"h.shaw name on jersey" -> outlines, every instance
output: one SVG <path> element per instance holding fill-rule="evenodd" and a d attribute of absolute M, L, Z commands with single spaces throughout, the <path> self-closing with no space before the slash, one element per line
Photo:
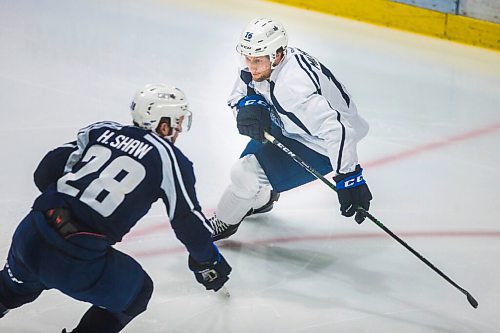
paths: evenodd
<path fill-rule="evenodd" d="M 85 224 L 89 229 L 104 235 L 113 243 L 121 241 L 122 237 L 148 212 L 152 204 L 160 198 L 164 203 L 173 228 L 177 236 L 185 245 L 192 256 L 201 263 L 213 259 L 213 249 L 210 237 L 211 229 L 207 223 L 197 199 L 195 189 L 195 179 L 192 163 L 176 146 L 152 132 L 133 126 L 125 126 L 112 122 L 98 122 L 79 131 L 77 141 L 57 148 L 46 155 L 35 172 L 35 182 L 43 193 L 35 201 L 33 209 L 43 211 L 55 207 L 68 207 L 74 218 Z"/>

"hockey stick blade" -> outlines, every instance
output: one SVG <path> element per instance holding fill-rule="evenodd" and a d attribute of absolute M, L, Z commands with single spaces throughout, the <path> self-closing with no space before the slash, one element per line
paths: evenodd
<path fill-rule="evenodd" d="M 472 307 L 476 308 L 478 307 L 478 303 L 470 293 L 461 287 L 424 257 L 420 253 L 415 250 L 399 237 L 395 234 L 380 221 L 366 210 L 364 208 L 357 206 L 355 220 L 359 225 L 366 217 L 370 220 L 400 244 L 408 250 L 425 264 L 449 283 L 466 295 L 468 301 Z M 320 173 L 310 166 L 292 151 L 267 132 L 264 132 L 265 138 L 271 143 L 276 146 L 288 155 L 296 162 L 302 166 L 303 168 L 332 189 L 337 192 L 336 186 L 320 174 Z"/>
<path fill-rule="evenodd" d="M 449 283 L 457 289 L 467 296 L 468 301 L 472 307 L 476 308 L 478 307 L 478 303 L 472 295 L 466 290 L 460 286 L 454 281 L 445 274 L 428 260 L 410 246 L 404 241 L 395 234 L 380 221 L 375 217 L 367 211 L 360 207 L 358 207 L 358 212 L 362 213 L 366 217 L 376 224 L 377 226 L 383 230 L 395 240 L 402 245 L 413 254 L 418 258 L 425 264 Z"/>
<path fill-rule="evenodd" d="M 478 305 L 478 302 L 476 300 L 469 292 L 465 291 L 467 298 L 467 299 L 471 305 L 473 307 L 477 309 Z"/>

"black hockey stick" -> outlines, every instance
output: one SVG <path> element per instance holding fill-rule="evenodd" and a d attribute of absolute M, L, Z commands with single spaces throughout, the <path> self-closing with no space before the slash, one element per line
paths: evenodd
<path fill-rule="evenodd" d="M 437 273 L 448 282 L 464 294 L 472 307 L 476 308 L 478 307 L 478 303 L 468 291 L 461 287 L 436 267 L 429 261 L 400 238 L 389 229 L 381 222 L 366 210 L 361 207 L 357 207 L 356 222 L 361 223 L 362 221 L 362 217 L 366 217 L 369 219 L 388 234 L 394 239 L 427 265 L 429 267 Z M 324 177 L 317 171 L 306 163 L 297 155 L 271 135 L 266 132 L 263 134 L 267 140 L 282 150 L 296 162 L 306 169 L 309 172 L 328 186 L 335 191 L 337 191 L 335 185 Z"/>

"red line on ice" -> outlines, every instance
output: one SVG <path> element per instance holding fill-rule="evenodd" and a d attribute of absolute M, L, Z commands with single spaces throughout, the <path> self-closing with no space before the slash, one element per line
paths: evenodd
<path fill-rule="evenodd" d="M 439 141 L 429 143 L 407 150 L 388 156 L 365 163 L 363 163 L 364 167 L 371 168 L 390 163 L 410 157 L 416 155 L 448 146 L 454 144 L 458 142 L 463 141 L 485 135 L 496 131 L 500 129 L 500 122 L 495 124 L 489 125 L 481 128 L 443 139 Z"/>
<path fill-rule="evenodd" d="M 226 240 L 218 242 L 218 247 L 223 248 L 237 248 L 246 245 L 261 245 L 306 242 L 325 241 L 344 240 L 366 239 L 387 238 L 391 238 L 383 233 L 346 233 L 348 234 L 324 235 L 316 235 L 296 237 L 290 237 L 274 238 L 242 242 L 235 240 Z M 432 232 L 428 231 L 402 232 L 397 234 L 404 238 L 414 238 L 423 237 L 444 238 L 472 237 L 481 238 L 500 238 L 500 231 L 490 230 L 492 231 L 486 231 L 438 231 Z M 147 257 L 177 253 L 183 253 L 187 250 L 181 246 L 176 246 L 176 247 L 134 252 L 132 255 L 136 257 Z"/>
<path fill-rule="evenodd" d="M 496 131 L 500 129 L 500 123 L 496 123 L 467 132 L 449 137 L 438 141 L 429 143 L 385 157 L 364 163 L 363 166 L 368 168 L 372 168 L 401 160 L 416 155 L 448 146 L 459 142 L 464 141 L 485 135 Z M 165 218 L 165 222 L 159 225 L 155 225 L 138 231 L 133 231 L 126 236 L 125 239 L 135 238 L 141 236 L 156 232 L 156 231 L 170 228 L 166 216 Z"/>

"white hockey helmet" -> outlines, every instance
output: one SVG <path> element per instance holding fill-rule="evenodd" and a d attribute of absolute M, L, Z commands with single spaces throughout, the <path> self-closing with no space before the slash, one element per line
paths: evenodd
<path fill-rule="evenodd" d="M 245 56 L 250 56 L 254 57 L 263 56 L 269 56 L 273 65 L 276 58 L 276 51 L 281 48 L 285 50 L 288 43 L 288 37 L 283 25 L 271 19 L 263 18 L 259 18 L 251 21 L 246 27 L 241 34 L 239 42 L 236 48 L 239 53 Z"/>
<path fill-rule="evenodd" d="M 147 130 L 155 130 L 160 122 L 161 119 L 165 117 L 170 118 L 170 126 L 173 128 L 180 123 L 182 116 L 185 127 L 185 131 L 188 131 L 191 125 L 191 121 L 192 115 L 188 108 L 187 100 L 185 94 L 178 88 L 169 85 L 158 83 L 160 84 L 148 84 L 136 93 L 130 107 L 133 121 L 136 125 Z"/>

